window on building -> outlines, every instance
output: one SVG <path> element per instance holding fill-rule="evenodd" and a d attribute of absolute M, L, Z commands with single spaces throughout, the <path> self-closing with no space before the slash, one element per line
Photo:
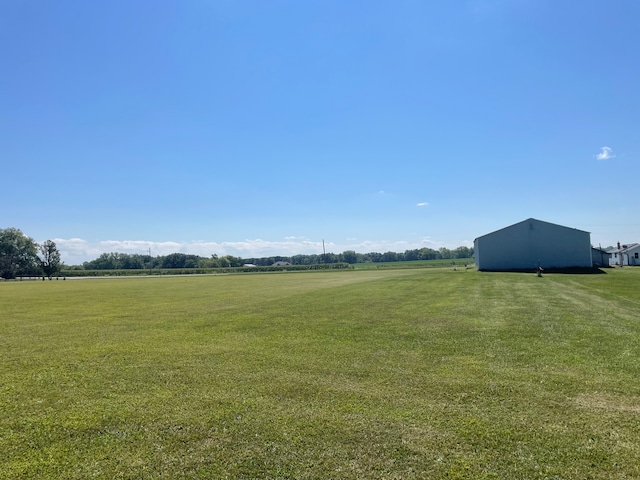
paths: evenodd
<path fill-rule="evenodd" d="M 634 253 L 634 258 L 637 259 L 639 258 L 639 253 L 637 252 Z"/>

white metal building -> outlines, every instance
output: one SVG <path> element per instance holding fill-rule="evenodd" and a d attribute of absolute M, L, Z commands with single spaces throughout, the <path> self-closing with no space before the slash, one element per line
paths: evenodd
<path fill-rule="evenodd" d="M 598 248 L 592 247 L 592 261 L 594 267 L 609 267 L 611 260 L 611 255 L 608 251 Z"/>
<path fill-rule="evenodd" d="M 589 232 L 563 226 L 530 218 L 523 221 L 474 239 L 474 249 L 475 263 L 478 270 L 508 271 L 521 270 L 533 270 L 540 266 L 545 269 L 552 268 L 592 267 L 592 251 Z"/>

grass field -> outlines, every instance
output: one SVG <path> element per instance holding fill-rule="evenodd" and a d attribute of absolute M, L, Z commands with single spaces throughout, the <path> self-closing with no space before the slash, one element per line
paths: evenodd
<path fill-rule="evenodd" d="M 463 268 L 467 266 L 470 268 L 474 267 L 474 258 L 457 258 L 455 259 L 420 260 L 408 261 L 386 262 L 376 262 L 356 263 L 352 265 L 352 268 L 360 270 L 398 268 L 419 268 L 434 267 L 439 268 L 456 266 L 456 268 Z"/>
<path fill-rule="evenodd" d="M 184 277 L 15 282 L 0 283 L 0 478 L 127 479 L 131 478 L 436 479 L 640 479 L 640 269 L 616 269 L 600 275 L 546 275 L 475 272 L 447 268 Z"/>

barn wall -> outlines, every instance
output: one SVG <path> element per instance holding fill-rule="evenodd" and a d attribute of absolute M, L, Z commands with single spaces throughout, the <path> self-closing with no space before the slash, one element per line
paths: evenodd
<path fill-rule="evenodd" d="M 590 233 L 582 231 L 532 219 L 524 221 L 478 238 L 474 243 L 476 255 L 476 267 L 481 270 L 520 270 L 535 269 L 539 264 L 544 268 L 592 267 Z"/>
<path fill-rule="evenodd" d="M 605 267 L 609 266 L 610 262 L 611 255 L 607 252 L 603 251 L 599 249 L 592 248 L 592 258 L 593 266 L 601 267 Z"/>

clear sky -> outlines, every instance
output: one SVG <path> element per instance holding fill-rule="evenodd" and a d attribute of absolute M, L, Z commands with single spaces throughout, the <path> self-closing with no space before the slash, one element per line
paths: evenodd
<path fill-rule="evenodd" d="M 209 0 L 69 1 L 0 1 L 0 228 L 16 227 L 39 242 L 53 238 L 68 265 L 92 259 L 105 252 L 168 254 L 174 252 L 245 257 L 321 253 L 323 238 L 328 252 L 403 251 L 410 248 L 471 246 L 474 238 L 530 217 L 590 231 L 593 245 L 640 242 L 640 27 L 640 3 L 635 0 L 458 0 L 454 1 L 296 0 Z"/>

